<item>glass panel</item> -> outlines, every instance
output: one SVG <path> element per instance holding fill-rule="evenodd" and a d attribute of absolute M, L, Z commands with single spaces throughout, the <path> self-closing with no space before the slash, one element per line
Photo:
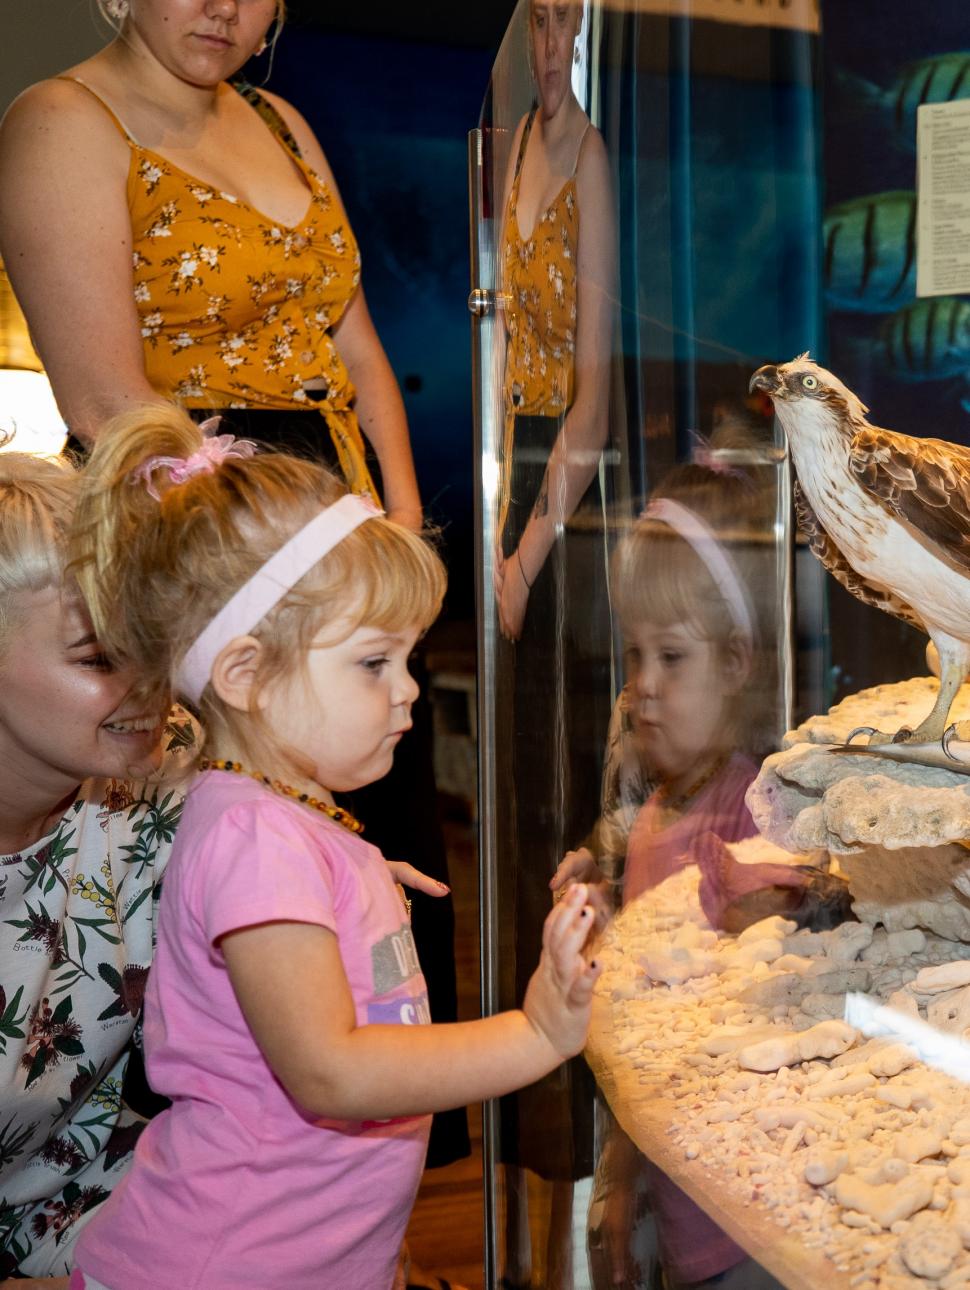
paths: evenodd
<path fill-rule="evenodd" d="M 822 574 L 807 550 L 794 551 L 787 452 L 766 393 L 748 384 L 759 365 L 818 347 L 820 318 L 814 16 L 809 5 L 777 5 L 778 26 L 748 19 L 727 23 L 674 3 L 614 4 L 520 0 L 500 50 L 470 149 L 479 526 L 482 903 L 486 1011 L 518 1006 L 540 956 L 542 923 L 554 900 L 549 885 L 566 855 L 603 879 L 604 918 L 675 871 L 710 832 L 729 844 L 753 832 L 743 792 L 796 715 L 823 708 L 828 670 Z M 487 1285 L 569 1287 L 651 1284 L 659 1243 L 669 1253 L 691 1228 L 667 1179 L 653 1178 L 610 1111 L 608 1077 L 577 1057 L 537 1084 L 492 1104 L 486 1117 Z M 703 1226 L 697 1241 L 723 1256 L 726 1238 Z M 718 15 L 724 4 L 711 0 L 692 9 Z"/>

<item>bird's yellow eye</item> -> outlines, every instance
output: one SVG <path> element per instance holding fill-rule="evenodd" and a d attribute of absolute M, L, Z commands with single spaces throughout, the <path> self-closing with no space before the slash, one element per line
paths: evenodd
<path fill-rule="evenodd" d="M 808 390 L 814 390 L 819 387 L 819 382 L 818 378 L 810 374 L 806 374 L 801 379 L 802 387 Z"/>

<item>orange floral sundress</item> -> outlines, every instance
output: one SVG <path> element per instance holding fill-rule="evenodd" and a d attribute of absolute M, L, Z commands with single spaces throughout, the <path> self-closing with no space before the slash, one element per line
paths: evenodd
<path fill-rule="evenodd" d="M 126 190 L 133 231 L 133 291 L 140 324 L 148 380 L 159 393 L 189 408 L 251 407 L 318 411 L 327 423 L 347 483 L 353 491 L 378 496 L 364 459 L 364 445 L 352 404 L 356 392 L 331 335 L 361 281 L 359 249 L 346 216 L 326 182 L 307 165 L 277 112 L 253 90 L 241 90 L 287 150 L 306 181 L 308 206 L 304 217 L 292 228 L 278 223 L 231 194 L 219 191 L 132 139 L 110 107 L 83 82 L 76 81 L 102 104 L 127 142 L 131 156 Z M 325 384 L 325 398 L 309 398 L 304 386 Z"/>
<path fill-rule="evenodd" d="M 573 401 L 575 375 L 575 335 L 577 311 L 577 256 L 579 220 L 575 173 L 566 180 L 553 202 L 542 211 L 529 238 L 522 237 L 517 212 L 521 166 L 536 113 L 533 109 L 523 131 L 504 223 L 502 250 L 502 288 L 504 295 L 507 340 L 503 391 L 505 415 L 499 532 L 503 526 L 508 508 L 517 415 L 563 418 Z"/>

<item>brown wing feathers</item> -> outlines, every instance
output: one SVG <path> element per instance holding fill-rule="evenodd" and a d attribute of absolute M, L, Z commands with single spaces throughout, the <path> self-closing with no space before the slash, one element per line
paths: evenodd
<path fill-rule="evenodd" d="M 794 506 L 798 527 L 808 540 L 812 553 L 848 592 L 865 603 L 899 618 L 925 632 L 925 625 L 911 607 L 886 589 L 874 587 L 859 575 L 846 560 L 821 524 L 805 497 L 800 485 L 796 480 L 794 488 Z"/>
<path fill-rule="evenodd" d="M 866 427 L 853 436 L 849 456 L 849 468 L 869 494 L 894 515 L 904 520 L 924 536 L 942 548 L 942 553 L 970 571 L 970 450 L 936 439 L 921 439 L 885 431 L 875 427 Z"/>

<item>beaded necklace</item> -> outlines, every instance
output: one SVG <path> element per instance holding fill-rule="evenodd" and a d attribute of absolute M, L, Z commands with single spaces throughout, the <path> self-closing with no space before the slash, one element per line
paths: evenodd
<path fill-rule="evenodd" d="M 214 770 L 231 772 L 246 775 L 262 783 L 272 791 L 308 806 L 324 814 L 343 827 L 356 834 L 362 833 L 364 825 L 344 809 L 305 793 L 268 776 L 262 772 L 245 768 L 238 762 L 225 759 L 214 759 L 202 758 L 199 763 L 201 771 Z"/>
<path fill-rule="evenodd" d="M 671 796 L 667 786 L 664 782 L 656 789 L 656 798 L 659 804 L 669 810 L 680 811 L 723 769 L 729 759 L 729 753 L 721 753 L 702 775 L 683 792 L 675 796 Z"/>

